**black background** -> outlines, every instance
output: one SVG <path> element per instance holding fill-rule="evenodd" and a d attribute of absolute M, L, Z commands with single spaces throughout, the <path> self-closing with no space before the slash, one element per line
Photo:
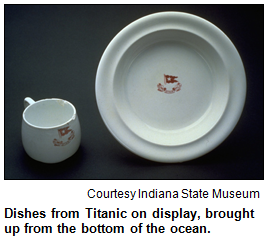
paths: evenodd
<path fill-rule="evenodd" d="M 263 5 L 5 5 L 5 138 L 5 162 L 4 167 L 5 179 L 260 179 L 264 179 L 263 156 L 263 47 L 263 30 L 264 14 Z M 180 11 L 194 14 L 206 19 L 216 25 L 232 40 L 240 54 L 244 64 L 247 77 L 247 95 L 245 107 L 239 123 L 227 139 L 218 147 L 208 154 L 192 161 L 179 164 L 170 164 L 158 163 L 146 160 L 130 152 L 115 140 L 105 126 L 101 118 L 96 104 L 95 91 L 95 77 L 98 64 L 106 47 L 115 35 L 124 27 L 137 19 L 146 15 L 162 11 Z M 74 104 L 78 113 L 82 130 L 82 140 L 80 148 L 76 154 L 64 162 L 56 164 L 45 164 L 32 160 L 24 151 L 21 140 L 21 123 L 23 108 L 23 99 L 28 96 L 36 100 L 55 97 L 65 99 Z"/>

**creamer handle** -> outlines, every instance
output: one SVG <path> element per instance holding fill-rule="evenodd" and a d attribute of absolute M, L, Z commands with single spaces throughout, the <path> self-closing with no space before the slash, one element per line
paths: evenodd
<path fill-rule="evenodd" d="M 28 107 L 30 105 L 34 104 L 35 102 L 32 98 L 28 97 L 27 96 L 24 100 L 24 108 Z"/>

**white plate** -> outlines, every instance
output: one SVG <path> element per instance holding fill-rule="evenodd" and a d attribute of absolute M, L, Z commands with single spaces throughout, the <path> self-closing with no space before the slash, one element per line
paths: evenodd
<path fill-rule="evenodd" d="M 130 24 L 115 36 L 106 49 L 99 64 L 96 77 L 96 95 L 98 107 L 105 124 L 118 141 L 131 151 L 147 159 L 160 162 L 181 162 L 193 159 L 203 155 L 215 148 L 229 135 L 234 128 L 242 112 L 246 94 L 246 78 L 242 61 L 235 47 L 226 35 L 219 29 L 209 22 L 201 18 L 190 14 L 178 12 L 161 12 L 144 17 Z"/>

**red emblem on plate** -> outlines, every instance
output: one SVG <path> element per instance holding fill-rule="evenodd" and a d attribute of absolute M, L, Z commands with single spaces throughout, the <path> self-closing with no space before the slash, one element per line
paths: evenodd
<path fill-rule="evenodd" d="M 63 139 L 61 140 L 55 139 L 53 140 L 54 146 L 64 146 L 68 144 L 73 139 L 75 135 L 74 136 L 74 131 L 71 129 L 69 129 L 69 126 L 64 128 L 58 129 L 59 138 Z M 69 135 L 68 137 L 64 137 L 67 135 Z M 67 139 L 64 139 L 65 138 Z"/>
<path fill-rule="evenodd" d="M 167 94 L 172 94 L 179 91 L 180 90 L 182 85 L 181 84 L 178 80 L 175 80 L 179 77 L 177 76 L 165 75 L 164 73 L 164 84 L 163 86 L 160 82 L 157 86 L 158 87 L 158 91 L 163 92 Z"/>

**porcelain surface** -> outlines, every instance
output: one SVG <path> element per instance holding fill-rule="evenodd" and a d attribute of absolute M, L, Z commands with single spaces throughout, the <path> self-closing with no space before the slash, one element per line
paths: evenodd
<path fill-rule="evenodd" d="M 164 12 L 154 14 L 141 18 L 127 26 L 115 36 L 106 49 L 99 64 L 96 77 L 96 95 L 99 111 L 105 123 L 110 131 L 120 143 L 133 152 L 147 159 L 160 162 L 183 162 L 202 156 L 217 147 L 231 133 L 238 121 L 243 109 L 246 93 L 246 78 L 242 61 L 234 45 L 224 33 L 213 24 L 197 16 L 185 13 L 175 12 Z"/>
<path fill-rule="evenodd" d="M 79 147 L 81 139 L 81 133 L 79 120 L 74 106 L 70 102 L 60 99 L 46 99 L 35 102 L 31 98 L 27 97 L 24 101 L 25 109 L 23 113 L 22 126 L 22 143 L 28 155 L 34 159 L 46 163 L 55 163 L 63 161 L 73 155 Z"/>

